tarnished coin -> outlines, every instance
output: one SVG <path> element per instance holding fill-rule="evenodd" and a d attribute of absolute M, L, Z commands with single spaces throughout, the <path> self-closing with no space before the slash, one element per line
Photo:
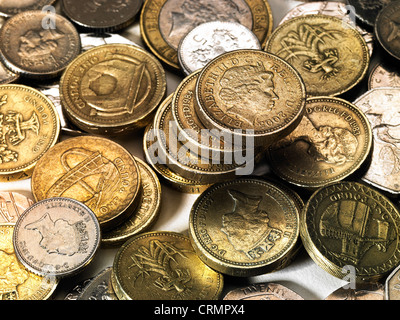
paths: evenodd
<path fill-rule="evenodd" d="M 83 291 L 86 286 L 93 280 L 93 277 L 86 279 L 76 284 L 68 293 L 65 297 L 64 300 L 68 300 L 73 301 L 77 300 L 79 296 Z"/>
<path fill-rule="evenodd" d="M 78 296 L 76 300 L 118 300 L 118 299 L 114 292 L 111 282 L 111 277 L 112 267 L 107 267 L 98 274 L 83 288 L 81 293 Z"/>
<path fill-rule="evenodd" d="M 0 224 L 7 223 L 15 223 L 25 210 L 31 206 L 34 202 L 33 200 L 26 196 L 18 192 L 10 192 L 0 191 Z"/>
<path fill-rule="evenodd" d="M 280 284 L 276 283 L 255 283 L 246 287 L 238 288 L 230 291 L 224 296 L 223 300 L 304 300 L 301 296 L 296 293 L 288 288 Z"/>
<path fill-rule="evenodd" d="M 366 284 L 358 284 L 355 289 L 344 287 L 340 288 L 328 296 L 323 300 L 384 300 L 384 286 L 378 283 L 370 283 Z"/>
<path fill-rule="evenodd" d="M 138 165 L 131 153 L 119 144 L 106 138 L 91 136 L 81 136 L 67 139 L 57 144 L 46 153 L 35 168 L 31 181 L 31 188 L 36 201 L 42 200 L 54 197 L 65 197 L 75 199 L 85 204 L 96 214 L 103 231 L 112 228 L 128 219 L 135 210 L 140 199 L 141 189 L 141 180 Z"/>
<path fill-rule="evenodd" d="M 385 300 L 400 300 L 400 266 L 397 266 L 387 278 L 385 282 L 384 294 Z"/>
<path fill-rule="evenodd" d="M 215 184 L 200 195 L 193 205 L 189 219 L 189 234 L 193 247 L 201 259 L 212 268 L 222 273 L 234 276 L 245 277 L 258 275 L 273 271 L 295 246 L 299 237 L 299 208 L 291 196 L 274 184 L 260 178 L 250 177 Z"/>
<path fill-rule="evenodd" d="M 307 202 L 301 216 L 301 222 L 300 235 L 306 250 L 314 261 L 323 269 L 337 278 L 344 279 L 343 269 L 353 270 L 352 275 L 356 283 L 377 282 L 390 273 L 400 262 L 400 244 L 397 240 L 399 236 L 400 213 L 390 200 L 374 189 L 362 184 L 353 182 L 337 182 L 321 188 L 314 193 Z"/>
<path fill-rule="evenodd" d="M 62 10 L 68 18 L 81 27 L 99 32 L 114 32 L 129 26 L 135 19 L 143 4 L 143 0 L 126 0 L 122 1 L 118 0 L 105 1 L 87 0 L 83 2 L 80 0 L 62 0 Z"/>
<path fill-rule="evenodd" d="M 232 135 L 231 143 L 237 144 L 233 139 L 237 138 L 241 142 L 246 138 L 252 138 L 256 147 L 261 145 L 266 146 L 278 139 L 289 134 L 297 127 L 303 115 L 306 95 L 304 83 L 296 70 L 290 65 L 279 57 L 260 50 L 250 50 L 242 49 L 223 54 L 214 59 L 203 68 L 197 81 L 196 90 L 197 102 L 195 106 L 199 118 L 207 128 L 212 128 L 223 132 L 228 130 Z"/>
<path fill-rule="evenodd" d="M 400 60 L 400 3 L 397 1 L 392 1 L 380 11 L 377 17 L 375 27 L 375 33 L 378 40 L 382 47 L 393 57 Z"/>
<path fill-rule="evenodd" d="M 195 180 L 191 180 L 183 177 L 172 171 L 167 165 L 162 163 L 158 161 L 158 154 L 157 150 L 153 152 L 153 144 L 157 143 L 154 130 L 152 125 L 148 125 L 145 130 L 143 142 L 143 149 L 145 156 L 146 160 L 154 170 L 162 179 L 164 183 L 173 189 L 184 193 L 195 194 L 199 194 L 205 191 L 212 184 L 203 184 L 199 181 Z M 155 147 L 158 149 L 158 146 Z"/>
<path fill-rule="evenodd" d="M 91 49 L 82 54 L 71 63 L 64 73 L 60 81 L 60 97 L 64 112 L 70 121 L 80 129 L 87 132 L 100 135 L 122 135 L 144 127 L 150 123 L 156 109 L 163 98 L 166 91 L 166 77 L 164 69 L 154 56 L 137 46 L 124 44 L 108 44 Z"/>
<path fill-rule="evenodd" d="M 58 280 L 50 276 L 43 277 L 35 274 L 26 269 L 19 261 L 14 251 L 13 240 L 14 224 L 0 224 L 0 270 L 1 274 L 0 283 L 0 300 L 48 300 L 54 292 L 58 284 Z"/>
<path fill-rule="evenodd" d="M 43 27 L 43 21 L 48 17 L 46 12 L 35 10 L 20 13 L 10 18 L 5 22 L 0 31 L 0 36 L 2 40 L 0 44 L 0 57 L 5 66 L 12 71 L 23 76 L 31 78 L 40 79 L 58 76 L 79 54 L 81 50 L 81 46 L 79 34 L 71 22 L 61 15 L 54 14 L 50 17 L 54 22 L 54 26 L 46 28 Z"/>
<path fill-rule="evenodd" d="M 0 3 L 0 15 L 5 17 L 9 17 L 25 11 L 36 10 L 41 10 L 46 7 L 51 5 L 57 0 L 2 0 Z"/>
<path fill-rule="evenodd" d="M 219 298 L 223 287 L 223 276 L 210 268 L 201 261 L 194 251 L 188 238 L 181 234 L 173 232 L 149 232 L 135 236 L 123 244 L 115 256 L 111 278 L 112 284 L 117 297 L 122 300 L 214 300 Z"/>
<path fill-rule="evenodd" d="M 0 113 L 1 117 L 0 126 L 1 131 L 0 156 L 0 175 L 2 181 L 7 180 L 7 177 L 20 177 L 24 179 L 29 178 L 37 162 L 45 153 L 50 148 L 56 144 L 59 138 L 60 130 L 60 123 L 58 114 L 52 102 L 44 95 L 32 88 L 21 85 L 0 85 Z"/>
<path fill-rule="evenodd" d="M 370 123 L 361 110 L 356 106 L 342 99 L 331 97 L 316 97 L 307 99 L 306 108 L 306 114 L 297 128 L 289 135 L 273 144 L 267 151 L 268 160 L 272 170 L 281 178 L 293 184 L 311 189 L 320 187 L 332 182 L 342 180 L 358 170 L 370 154 L 373 138 Z"/>
<path fill-rule="evenodd" d="M 353 7 L 350 6 L 343 2 L 335 1 L 314 1 L 300 4 L 295 7 L 288 12 L 280 22 L 281 24 L 293 18 L 310 14 L 319 14 L 333 16 L 337 17 L 350 24 L 354 26 L 360 33 L 364 38 L 368 46 L 370 55 L 371 56 L 374 50 L 374 42 L 375 38 L 373 32 L 371 32 L 362 26 L 356 23 L 355 18 L 355 13 Z"/>
<path fill-rule="evenodd" d="M 145 231 L 153 225 L 157 219 L 159 215 L 161 203 L 161 186 L 157 176 L 150 166 L 140 159 L 136 158 L 138 164 L 142 190 L 139 202 L 135 211 L 128 220 L 109 231 L 102 234 L 102 244 L 111 245 L 119 245 L 126 241 L 130 237 L 139 233 Z"/>
<path fill-rule="evenodd" d="M 365 114 L 371 124 L 373 136 L 373 147 L 371 161 L 362 179 L 380 189 L 395 194 L 400 194 L 400 116 L 397 107 L 400 102 L 400 88 L 378 88 L 367 91 L 353 103 Z"/>
<path fill-rule="evenodd" d="M 18 259 L 27 269 L 36 274 L 44 276 L 53 276 L 60 278 L 71 276 L 83 270 L 92 260 L 100 245 L 101 234 L 100 225 L 96 216 L 88 207 L 80 202 L 73 199 L 56 197 L 37 202 L 25 211 L 15 224 L 13 236 L 13 243 L 16 255 Z"/>
<path fill-rule="evenodd" d="M 261 45 L 259 40 L 252 31 L 243 25 L 237 22 L 210 21 L 199 25 L 193 29 L 183 37 L 178 46 L 178 60 L 181 67 L 185 74 L 188 75 L 202 68 L 210 61 L 223 53 L 240 49 L 256 49 L 261 50 Z"/>
<path fill-rule="evenodd" d="M 359 83 L 367 73 L 370 61 L 369 49 L 363 37 L 353 26 L 334 16 L 320 15 L 307 15 L 291 19 L 277 27 L 267 42 L 265 51 L 275 54 L 289 62 L 300 74 L 305 83 L 308 96 L 336 96 L 348 91 Z"/>
<path fill-rule="evenodd" d="M 360 19 L 363 23 L 365 23 L 370 26 L 376 26 L 376 19 L 380 11 L 391 2 L 394 0 L 347 0 L 348 5 L 352 6 L 354 9 L 352 10 L 359 20 Z"/>
<path fill-rule="evenodd" d="M 221 1 L 209 0 L 163 0 L 159 1 L 146 1 L 143 6 L 140 19 L 140 28 L 141 34 L 145 42 L 153 53 L 162 61 L 169 66 L 176 69 L 180 69 L 177 50 L 180 42 L 187 33 L 197 26 L 203 23 L 213 21 L 231 21 L 240 23 L 252 31 L 263 45 L 270 34 L 273 26 L 273 20 L 271 8 L 266 0 L 225 0 Z"/>
<path fill-rule="evenodd" d="M 4 64 L 0 62 L 0 84 L 7 84 L 12 83 L 17 81 L 20 77 L 19 75 L 13 72 L 4 66 Z"/>
<path fill-rule="evenodd" d="M 369 90 L 382 87 L 400 87 L 400 74 L 395 68 L 388 66 L 384 64 L 377 64 L 373 69 L 370 74 L 368 84 L 368 88 Z"/>

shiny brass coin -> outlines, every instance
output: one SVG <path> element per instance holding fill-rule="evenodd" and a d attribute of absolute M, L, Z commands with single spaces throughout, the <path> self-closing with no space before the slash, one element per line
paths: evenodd
<path fill-rule="evenodd" d="M 141 34 L 145 42 L 152 52 L 162 61 L 169 66 L 175 69 L 180 69 L 178 57 L 178 50 L 179 44 L 186 34 L 195 27 L 203 23 L 216 20 L 221 21 L 231 21 L 240 23 L 252 31 L 263 46 L 268 37 L 271 33 L 273 25 L 273 19 L 271 9 L 267 0 L 236 0 L 232 1 L 196 0 L 162 0 L 160 1 L 145 1 L 142 10 L 140 20 L 140 28 Z"/>
<path fill-rule="evenodd" d="M 275 54 L 289 62 L 300 74 L 305 83 L 308 96 L 336 96 L 348 91 L 359 83 L 366 76 L 370 61 L 369 49 L 363 37 L 353 26 L 336 17 L 324 15 L 307 15 L 291 19 L 274 30 L 265 47 L 265 51 Z"/>
<path fill-rule="evenodd" d="M 2 275 L 0 285 L 0 300 L 45 300 L 49 299 L 57 287 L 59 281 L 55 278 L 39 276 L 26 269 L 19 261 L 15 254 L 13 244 L 13 240 L 14 224 L 0 224 L 0 270 Z"/>
<path fill-rule="evenodd" d="M 197 81 L 196 90 L 197 103 L 196 111 L 200 119 L 207 128 L 213 128 L 222 132 L 226 130 L 232 134 L 231 143 L 241 145 L 246 137 L 252 137 L 255 146 L 265 146 L 293 131 L 299 123 L 303 115 L 306 95 L 304 83 L 296 70 L 279 57 L 260 50 L 237 50 L 220 55 L 214 59 L 202 69 Z M 238 138 L 238 144 L 234 140 Z"/>
<path fill-rule="evenodd" d="M 276 185 L 259 178 L 241 178 L 226 182 L 215 184 L 201 194 L 193 205 L 189 219 L 189 233 L 193 247 L 201 259 L 208 265 L 219 272 L 233 276 L 245 277 L 258 275 L 274 271 L 281 262 L 295 246 L 299 237 L 299 210 L 292 197 Z"/>
<path fill-rule="evenodd" d="M 129 218 L 136 208 L 141 195 L 141 181 L 138 165 L 134 157 L 123 147 L 119 144 L 106 138 L 91 136 L 81 136 L 67 139 L 57 144 L 46 153 L 36 167 L 32 176 L 31 185 L 32 193 L 37 201 L 55 197 L 65 197 L 77 200 L 88 206 L 96 215 L 103 230 L 109 230 Z"/>
<path fill-rule="evenodd" d="M 162 178 L 164 183 L 170 187 L 176 190 L 184 193 L 195 194 L 199 194 L 205 191 L 211 184 L 202 184 L 198 181 L 187 179 L 173 172 L 169 167 L 162 163 L 158 161 L 158 152 L 148 152 L 154 147 L 152 147 L 156 140 L 153 129 L 152 125 L 148 125 L 145 130 L 143 143 L 143 147 L 146 160 L 160 177 Z"/>
<path fill-rule="evenodd" d="M 362 111 L 356 106 L 342 99 L 331 97 L 316 97 L 307 99 L 306 108 L 306 114 L 299 125 L 291 134 L 275 143 L 268 149 L 267 158 L 272 170 L 283 179 L 295 185 L 311 189 L 317 188 L 336 181 L 342 180 L 355 172 L 364 163 L 370 152 L 373 138 L 370 123 Z"/>
<path fill-rule="evenodd" d="M 1 138 L 0 157 L 0 181 L 13 181 L 19 179 L 25 179 L 30 177 L 31 173 L 37 162 L 45 153 L 49 149 L 58 141 L 60 132 L 60 120 L 54 105 L 48 98 L 35 89 L 21 85 L 0 85 L 0 93 L 1 119 L 0 127 L 2 134 Z"/>
<path fill-rule="evenodd" d="M 400 265 L 393 270 L 387 278 L 385 282 L 384 290 L 384 294 L 385 300 L 400 300 Z"/>
<path fill-rule="evenodd" d="M 365 115 L 371 124 L 373 135 L 373 146 L 371 159 L 368 167 L 362 177 L 362 180 L 382 190 L 396 195 L 400 193 L 400 175 L 398 171 L 400 146 L 400 117 L 396 107 L 400 102 L 400 88 L 382 88 L 371 89 L 357 99 L 354 103 Z"/>
<path fill-rule="evenodd" d="M 230 291 L 224 296 L 223 300 L 304 300 L 301 296 L 296 293 L 288 288 L 280 284 L 276 283 L 255 283 L 248 286 L 235 289 Z"/>
<path fill-rule="evenodd" d="M 19 13 L 30 10 L 42 10 L 44 7 L 52 5 L 56 0 L 3 0 L 0 4 L 0 15 L 6 17 L 10 17 Z"/>
<path fill-rule="evenodd" d="M 179 140 L 177 126 L 173 119 L 171 106 L 173 95 L 172 93 L 160 106 L 154 118 L 155 138 L 158 144 L 153 144 L 153 148 L 158 145 L 158 150 L 153 149 L 153 153 L 158 152 L 158 162 L 166 165 L 174 172 L 190 180 L 195 180 L 202 184 L 209 184 L 233 178 L 239 174 L 237 169 L 242 166 L 233 162 L 234 158 L 230 162 L 224 163 L 224 159 L 212 159 L 203 157 L 197 152 L 186 148 Z M 252 155 L 250 161 L 254 161 Z"/>
<path fill-rule="evenodd" d="M 0 191 L 0 224 L 7 223 L 15 223 L 25 210 L 29 208 L 34 202 L 34 201 L 25 195 L 21 193 L 17 192 L 12 192 Z"/>
<path fill-rule="evenodd" d="M 126 241 L 130 237 L 148 229 L 152 226 L 158 217 L 161 204 L 161 186 L 158 178 L 156 174 L 148 164 L 137 158 L 136 159 L 138 164 L 141 181 L 141 186 L 142 190 L 139 202 L 137 208 L 130 218 L 122 224 L 107 232 L 103 232 L 102 237 L 102 244 L 111 245 L 119 245 Z"/>
<path fill-rule="evenodd" d="M 382 194 L 363 184 L 352 182 L 337 182 L 321 188 L 314 193 L 307 202 L 301 216 L 301 222 L 300 235 L 306 250 L 317 265 L 334 276 L 344 280 L 346 274 L 342 272 L 344 267 L 352 267 L 356 283 L 377 282 L 387 275 L 399 264 L 400 256 L 400 246 L 397 240 L 399 236 L 398 226 L 400 221 L 400 214 L 396 207 Z"/>
<path fill-rule="evenodd" d="M 384 286 L 380 284 L 376 283 L 369 283 L 367 284 L 357 285 L 355 289 L 344 287 L 340 288 L 328 296 L 323 300 L 384 300 Z"/>
<path fill-rule="evenodd" d="M 111 278 L 113 287 L 117 297 L 122 300 L 214 300 L 219 298 L 223 287 L 223 276 L 210 268 L 201 261 L 194 251 L 188 238 L 181 234 L 173 232 L 147 232 L 133 237 L 123 244 L 115 256 Z"/>
<path fill-rule="evenodd" d="M 43 23 L 47 18 L 47 12 L 38 10 L 26 11 L 13 16 L 7 20 L 2 27 L 0 33 L 2 40 L 0 44 L 0 57 L 5 66 L 12 71 L 25 77 L 34 78 L 47 78 L 59 76 L 73 59 L 77 57 L 81 49 L 81 44 L 79 35 L 76 29 L 72 23 L 61 15 L 56 14 L 52 15 L 55 27 L 44 28 Z"/>
<path fill-rule="evenodd" d="M 400 12 L 400 3 L 397 1 L 391 1 L 380 11 L 376 19 L 375 28 L 375 33 L 377 38 L 379 42 L 386 52 L 396 59 L 400 60 Z"/>
<path fill-rule="evenodd" d="M 134 45 L 122 44 L 109 44 L 96 47 L 83 53 L 68 66 L 60 81 L 60 97 L 63 109 L 69 120 L 80 129 L 87 132 L 100 135 L 122 135 L 144 127 L 150 123 L 156 109 L 163 98 L 166 90 L 166 76 L 163 68 L 156 58 L 146 51 Z"/>

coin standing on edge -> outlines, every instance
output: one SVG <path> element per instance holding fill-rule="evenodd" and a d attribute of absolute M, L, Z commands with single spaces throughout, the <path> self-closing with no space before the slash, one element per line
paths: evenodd
<path fill-rule="evenodd" d="M 96 216 L 88 207 L 80 202 L 73 199 L 56 197 L 39 201 L 25 211 L 15 225 L 13 236 L 13 242 L 17 258 L 27 269 L 36 274 L 44 276 L 53 276 L 60 278 L 74 275 L 83 270 L 92 260 L 100 245 L 101 237 L 100 225 Z"/>
<path fill-rule="evenodd" d="M 18 192 L 12 192 L 0 191 L 0 224 L 5 223 L 15 223 L 25 210 L 29 208 L 34 202 L 33 200 L 26 196 Z"/>
<path fill-rule="evenodd" d="M 230 1 L 224 0 L 220 1 L 210 0 L 162 0 L 160 1 L 146 1 L 143 6 L 140 19 L 140 30 L 143 39 L 152 52 L 163 62 L 174 69 L 180 69 L 178 58 L 178 51 L 179 43 L 184 36 L 195 27 L 203 23 L 211 21 L 231 21 L 238 22 L 254 32 L 263 47 L 266 40 L 271 33 L 273 26 L 273 16 L 268 1 L 264 0 L 236 0 Z"/>
<path fill-rule="evenodd" d="M 164 232 L 160 231 L 143 233 L 133 237 L 123 244 L 115 256 L 111 278 L 112 284 L 117 297 L 121 300 L 217 300 L 221 294 L 223 287 L 223 276 L 206 265 L 199 259 L 192 247 L 189 238 L 176 232 Z"/>
<path fill-rule="evenodd" d="M 275 54 L 290 63 L 300 74 L 305 84 L 308 96 L 336 96 L 346 92 L 361 82 L 367 73 L 370 61 L 369 49 L 363 37 L 353 26 L 334 16 L 320 15 L 306 15 L 291 19 L 276 28 L 269 39 L 265 47 L 265 51 Z"/>
<path fill-rule="evenodd" d="M 60 97 L 63 109 L 67 117 L 75 126 L 88 133 L 111 136 L 115 135 L 125 135 L 142 128 L 150 123 L 156 109 L 164 97 L 166 90 L 166 77 L 164 69 L 158 60 L 151 54 L 137 46 L 124 44 L 108 44 L 96 47 L 83 53 L 68 66 L 60 80 Z"/>
<path fill-rule="evenodd" d="M 116 142 L 105 138 L 93 136 L 81 136 L 67 139 L 57 144 L 47 152 L 35 168 L 31 181 L 31 188 L 36 201 L 42 200 L 54 197 L 65 197 L 77 200 L 88 206 L 96 215 L 103 231 L 109 230 L 122 223 L 132 215 L 140 200 L 141 190 L 141 182 L 138 164 L 130 152 Z"/>
<path fill-rule="evenodd" d="M 4 24 L 0 30 L 0 36 L 2 40 L 0 44 L 0 57 L 5 66 L 13 72 L 25 77 L 37 79 L 52 78 L 61 74 L 64 70 L 81 52 L 81 44 L 79 35 L 73 24 L 63 16 L 56 14 L 52 15 L 55 24 L 55 28 L 43 28 L 42 22 L 47 18 L 47 13 L 37 10 L 20 13 L 8 19 Z"/>
<path fill-rule="evenodd" d="M 54 105 L 47 97 L 36 90 L 26 86 L 20 85 L 0 85 L 0 105 L 1 109 L 0 113 L 3 121 L 0 125 L 1 131 L 3 134 L 1 141 L 0 156 L 0 179 L 6 181 L 10 176 L 10 180 L 14 180 L 14 177 L 21 176 L 24 180 L 30 177 L 36 164 L 45 153 L 49 149 L 58 142 L 60 131 L 60 122 L 58 114 Z"/>
<path fill-rule="evenodd" d="M 20 263 L 15 254 L 13 243 L 14 224 L 8 223 L 4 224 L 0 223 L 0 268 L 1 272 L 0 293 L 0 300 L 45 300 L 50 299 L 57 287 L 59 281 L 52 277 L 47 276 L 43 277 L 29 271 Z"/>
<path fill-rule="evenodd" d="M 314 189 L 336 181 L 342 180 L 354 173 L 360 168 L 369 155 L 372 147 L 372 131 L 368 119 L 358 107 L 342 99 L 333 97 L 316 97 L 307 99 L 306 106 L 306 113 L 299 125 L 292 133 L 272 145 L 267 152 L 267 158 L 272 170 L 282 179 L 295 185 L 310 189 Z"/>
<path fill-rule="evenodd" d="M 224 296 L 223 300 L 304 300 L 301 296 L 296 293 L 288 288 L 280 284 L 276 283 L 255 283 L 245 287 L 237 288 L 230 291 Z"/>
<path fill-rule="evenodd" d="M 239 178 L 235 180 L 215 184 L 200 195 L 193 205 L 189 219 L 189 237 L 195 250 L 202 261 L 215 270 L 228 275 L 240 277 L 248 277 L 274 271 L 281 262 L 292 250 L 296 245 L 299 238 L 299 208 L 292 196 L 276 185 L 260 178 Z"/>
<path fill-rule="evenodd" d="M 104 4 L 100 1 L 87 1 L 83 2 L 80 0 L 62 0 L 62 10 L 65 15 L 80 27 L 97 32 L 115 32 L 128 26 L 133 23 L 143 4 L 143 0 L 136 0 L 116 1 L 118 0 L 108 1 Z"/>
<path fill-rule="evenodd" d="M 354 269 L 353 273 L 356 283 L 377 282 L 390 273 L 400 262 L 400 252 L 399 233 L 400 213 L 390 200 L 374 189 L 360 183 L 352 182 L 337 182 L 321 188 L 314 192 L 306 204 L 301 216 L 301 222 L 300 235 L 306 250 L 314 262 L 324 270 L 339 279 L 344 279 L 349 270 Z M 346 267 L 347 271 L 342 271 Z"/>

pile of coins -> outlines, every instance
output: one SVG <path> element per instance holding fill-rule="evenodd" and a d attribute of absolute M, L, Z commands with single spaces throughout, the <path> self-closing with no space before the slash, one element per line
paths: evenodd
<path fill-rule="evenodd" d="M 397 282 L 400 265 L 400 212 L 398 207 L 400 160 L 398 143 L 400 75 L 396 69 L 400 59 L 400 1 L 313 1 L 296 6 L 273 28 L 272 10 L 267 0 L 237 1 L 214 0 L 56 1 L 5 1 L 0 3 L 4 23 L 0 30 L 0 181 L 4 192 L 0 192 L 0 243 L 1 267 L 0 300 L 44 300 L 53 298 L 60 283 L 86 270 L 103 247 L 117 250 L 112 265 L 78 285 L 65 299 L 72 300 L 254 300 L 305 300 L 299 294 L 280 284 L 260 282 L 231 290 L 225 289 L 225 279 L 245 279 L 280 271 L 293 263 L 302 249 L 326 273 L 345 280 L 344 270 L 351 270 L 346 279 L 356 288 L 340 288 L 325 299 L 399 299 Z M 186 216 L 187 233 L 154 229 L 163 205 L 174 207 L 175 203 L 161 202 L 163 186 L 197 196 Z M 6 189 L 10 183 L 29 180 L 32 197 Z M 118 34 L 138 23 L 141 45 Z M 141 154 L 134 154 L 122 145 L 125 139 L 139 138 Z M 167 76 L 170 72 L 179 79 L 176 88 L 168 87 Z"/>

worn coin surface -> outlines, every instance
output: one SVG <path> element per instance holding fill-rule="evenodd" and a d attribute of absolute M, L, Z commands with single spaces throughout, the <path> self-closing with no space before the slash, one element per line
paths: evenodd
<path fill-rule="evenodd" d="M 129 218 L 135 209 L 140 199 L 141 189 L 141 180 L 138 165 L 134 157 L 121 145 L 109 139 L 93 136 L 81 136 L 67 139 L 57 144 L 47 152 L 35 168 L 31 181 L 31 188 L 36 201 L 42 200 L 54 197 L 65 197 L 77 200 L 88 206 L 96 214 L 103 231 L 112 228 Z"/>
<path fill-rule="evenodd" d="M 59 117 L 53 103 L 47 97 L 36 90 L 27 86 L 26 85 L 0 85 L 0 105 L 1 109 L 0 113 L 2 121 L 0 123 L 1 134 L 0 153 L 0 171 L 1 181 L 7 181 L 7 177 L 19 177 L 22 179 L 26 179 L 30 177 L 37 162 L 45 153 L 50 148 L 56 144 L 59 138 L 60 130 L 60 124 Z"/>
<path fill-rule="evenodd" d="M 383 87 L 400 87 L 400 73 L 396 69 L 385 64 L 377 64 L 373 69 L 370 74 L 368 84 L 368 90 Z"/>
<path fill-rule="evenodd" d="M 347 0 L 348 5 L 352 6 L 353 8 L 352 10 L 358 19 L 370 26 L 376 26 L 376 20 L 377 16 L 381 10 L 391 2 L 394 0 Z"/>
<path fill-rule="evenodd" d="M 335 1 L 314 1 L 300 4 L 289 11 L 280 22 L 279 25 L 293 18 L 309 14 L 319 14 L 333 16 L 337 17 L 350 24 L 354 26 L 360 33 L 364 38 L 368 46 L 370 55 L 372 55 L 374 48 L 374 42 L 375 38 L 373 33 L 366 28 L 356 23 L 355 18 L 355 13 L 352 7 L 343 2 Z"/>
<path fill-rule="evenodd" d="M 363 37 L 353 26 L 334 16 L 320 15 L 306 15 L 291 19 L 277 27 L 267 42 L 265 51 L 275 54 L 289 62 L 300 74 L 305 83 L 308 96 L 336 96 L 348 91 L 359 83 L 367 73 L 370 61 L 369 49 Z"/>
<path fill-rule="evenodd" d="M 214 59 L 202 69 L 196 84 L 196 111 L 200 119 L 207 128 L 213 128 L 222 132 L 227 131 L 232 134 L 232 142 L 236 137 L 241 142 L 247 137 L 254 139 L 254 146 L 262 145 L 266 146 L 277 139 L 290 133 L 299 123 L 303 115 L 306 95 L 305 86 L 298 72 L 290 65 L 279 57 L 260 50 L 252 50 L 242 49 L 223 54 Z"/>
<path fill-rule="evenodd" d="M 400 102 L 400 88 L 376 88 L 368 91 L 358 98 L 354 103 L 365 115 L 371 124 L 373 136 L 373 146 L 371 159 L 368 167 L 363 175 L 362 179 L 367 182 L 385 191 L 395 194 L 400 194 L 400 135 L 400 116 L 398 110 L 396 109 Z"/>
<path fill-rule="evenodd" d="M 260 178 L 250 177 L 215 184 L 200 195 L 193 205 L 189 219 L 189 234 L 193 247 L 201 259 L 208 265 L 219 272 L 233 276 L 245 277 L 257 275 L 273 271 L 278 263 L 293 249 L 297 242 L 299 234 L 299 208 L 291 196 L 274 184 Z"/>
<path fill-rule="evenodd" d="M 219 298 L 223 287 L 223 276 L 210 268 L 201 261 L 193 249 L 188 237 L 178 233 L 161 231 L 144 233 L 134 236 L 124 243 L 115 256 L 111 278 L 113 287 L 117 297 L 122 300 L 214 300 Z"/>
<path fill-rule="evenodd" d="M 29 270 L 36 274 L 44 276 L 48 275 L 59 278 L 71 276 L 83 270 L 92 260 L 100 245 L 101 234 L 100 225 L 96 216 L 87 206 L 76 200 L 67 198 L 54 197 L 37 202 L 25 211 L 15 224 L 13 236 L 13 243 L 16 255 L 21 263 Z"/>
<path fill-rule="evenodd" d="M 306 108 L 306 114 L 297 128 L 289 135 L 273 144 L 267 151 L 268 160 L 272 170 L 283 179 L 293 184 L 311 189 L 320 187 L 332 182 L 342 180 L 352 174 L 359 169 L 369 156 L 372 145 L 373 138 L 370 123 L 361 110 L 356 106 L 342 99 L 331 97 L 315 97 L 307 99 Z"/>
<path fill-rule="evenodd" d="M 109 300 L 118 300 L 117 296 L 116 296 L 112 287 L 111 281 L 111 277 L 112 267 L 107 267 L 98 274 L 83 288 L 81 293 L 77 296 L 76 300 L 102 300 L 100 301 Z"/>
<path fill-rule="evenodd" d="M 0 286 L 0 300 L 44 300 L 49 299 L 57 287 L 58 283 L 57 279 L 50 277 L 43 277 L 35 274 L 26 269 L 19 261 L 14 251 L 13 240 L 14 224 L 0 224 L 0 269 L 1 273 Z"/>
<path fill-rule="evenodd" d="M 384 300 L 384 285 L 377 283 L 369 283 L 367 284 L 357 284 L 355 289 L 344 287 L 338 289 L 332 293 L 327 297 L 323 300 Z"/>
<path fill-rule="evenodd" d="M 385 282 L 384 290 L 384 294 L 385 300 L 400 300 L 400 266 L 397 266 L 391 273 L 387 278 Z"/>
<path fill-rule="evenodd" d="M 20 77 L 19 75 L 13 72 L 4 66 L 4 64 L 0 62 L 0 84 L 7 84 L 16 82 Z"/>
<path fill-rule="evenodd" d="M 79 54 L 81 50 L 81 44 L 79 35 L 73 24 L 63 16 L 55 14 L 51 17 L 55 23 L 55 27 L 44 28 L 42 24 L 43 20 L 47 18 L 47 13 L 41 11 L 35 10 L 20 13 L 6 20 L 0 31 L 0 36 L 2 40 L 0 44 L 0 57 L 5 66 L 13 72 L 29 78 L 39 78 L 54 77 L 59 75 Z"/>
<path fill-rule="evenodd" d="M 391 2 L 380 11 L 377 17 L 375 27 L 375 33 L 378 40 L 382 47 L 393 57 L 400 60 L 400 3 L 396 1 Z"/>
<path fill-rule="evenodd" d="M 104 1 L 89 0 L 83 2 L 79 0 L 62 0 L 62 10 L 72 21 L 81 27 L 99 32 L 114 32 L 129 26 L 135 19 L 143 3 L 143 0 L 126 0 L 122 1 L 118 0 Z"/>
<path fill-rule="evenodd" d="M 178 61 L 185 74 L 189 75 L 195 71 L 201 69 L 210 61 L 214 58 L 223 53 L 240 49 L 261 49 L 261 43 L 252 31 L 243 25 L 237 22 L 210 21 L 199 25 L 193 29 L 183 37 L 178 46 Z"/>
<path fill-rule="evenodd" d="M 235 289 L 230 291 L 224 296 L 223 300 L 304 300 L 301 296 L 296 293 L 288 288 L 280 284 L 276 283 L 255 283 L 248 286 Z"/>
<path fill-rule="evenodd" d="M 51 5 L 57 0 L 2 0 L 0 3 L 0 15 L 5 17 L 9 17 L 25 11 L 36 10 L 41 10 L 46 7 Z"/>
<path fill-rule="evenodd" d="M 142 189 L 140 199 L 136 209 L 129 219 L 107 232 L 103 232 L 102 237 L 102 244 L 111 245 L 118 245 L 125 241 L 132 236 L 145 231 L 153 225 L 157 219 L 159 215 L 161 203 L 161 184 L 156 174 L 149 165 L 140 159 L 136 158 L 137 163 L 139 168 L 139 172 L 141 180 L 141 187 Z"/>
<path fill-rule="evenodd" d="M 178 58 L 178 51 L 179 44 L 183 37 L 195 27 L 203 23 L 213 21 L 231 21 L 240 23 L 255 33 L 262 46 L 271 33 L 273 25 L 273 20 L 271 8 L 266 0 L 257 0 L 253 1 L 247 0 L 220 1 L 208 0 L 162 0 L 160 1 L 146 1 L 143 6 L 140 19 L 140 26 L 141 34 L 145 42 L 153 53 L 162 61 L 169 66 L 176 69 L 180 69 Z"/>
<path fill-rule="evenodd" d="M 71 122 L 84 131 L 100 135 L 122 135 L 144 127 L 150 123 L 156 109 L 163 98 L 166 90 L 166 77 L 164 69 L 154 56 L 137 46 L 125 44 L 106 44 L 89 50 L 82 54 L 70 64 L 64 73 L 60 81 L 60 96 L 63 109 Z"/>
<path fill-rule="evenodd" d="M 31 206 L 34 202 L 33 200 L 26 196 L 18 192 L 12 192 L 0 191 L 0 224 L 7 223 L 15 223 L 25 210 Z"/>
<path fill-rule="evenodd" d="M 400 244 L 398 240 L 399 234 L 398 226 L 400 221 L 400 213 L 390 200 L 374 189 L 363 184 L 354 182 L 337 182 L 321 188 L 314 193 L 307 202 L 301 216 L 301 222 L 300 235 L 306 250 L 314 261 L 323 269 L 334 276 L 343 279 L 345 275 L 342 268 L 347 267 L 354 269 L 353 274 L 355 282 L 377 282 L 390 273 L 399 263 Z"/>

